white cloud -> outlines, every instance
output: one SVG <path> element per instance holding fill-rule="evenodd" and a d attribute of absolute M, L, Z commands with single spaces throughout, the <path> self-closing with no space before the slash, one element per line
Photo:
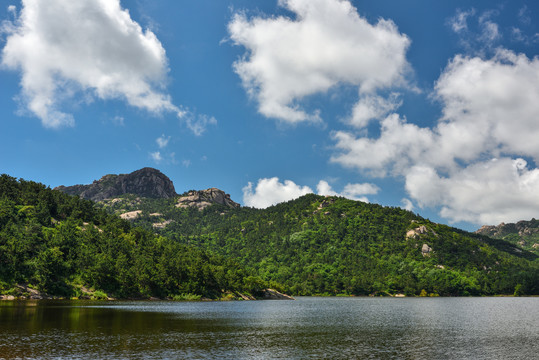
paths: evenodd
<path fill-rule="evenodd" d="M 479 18 L 479 22 L 481 29 L 481 34 L 479 39 L 486 43 L 491 43 L 502 37 L 500 33 L 498 24 L 494 23 L 491 19 L 491 17 L 499 14 L 495 11 L 489 11 L 482 14 Z"/>
<path fill-rule="evenodd" d="M 405 57 L 410 41 L 406 36 L 400 33 L 393 21 L 381 19 L 374 25 L 369 24 L 357 11 L 348 0 L 280 0 L 279 5 L 294 13 L 295 19 L 281 16 L 268 18 L 256 17 L 249 19 L 242 13 L 237 13 L 228 25 L 228 31 L 233 44 L 245 47 L 248 51 L 242 58 L 235 62 L 234 67 L 249 95 L 258 101 L 259 112 L 265 116 L 291 123 L 321 120 L 319 110 L 308 111 L 302 108 L 299 102 L 307 96 L 325 92 L 338 85 L 356 85 L 363 96 L 379 89 L 404 84 L 404 77 L 409 67 Z"/>
<path fill-rule="evenodd" d="M 476 15 L 476 10 L 473 8 L 467 11 L 457 10 L 456 15 L 448 20 L 448 24 L 452 29 L 460 38 L 460 43 L 469 54 L 477 54 L 492 53 L 492 50 L 495 49 L 498 42 L 503 36 L 498 24 L 491 19 L 499 15 L 499 10 L 488 10 Z"/>
<path fill-rule="evenodd" d="M 283 202 L 295 199 L 299 197 L 313 192 L 312 189 L 307 186 L 300 186 L 289 180 L 285 180 L 282 184 L 276 176 L 272 178 L 259 179 L 254 191 L 253 188 L 253 184 L 250 182 L 242 189 L 243 193 L 243 199 L 245 206 L 248 206 L 258 208 L 264 208 Z"/>
<path fill-rule="evenodd" d="M 376 185 L 368 183 L 347 184 L 341 193 L 338 193 L 332 189 L 331 185 L 325 180 L 320 180 L 317 186 L 317 193 L 320 195 L 341 196 L 352 200 L 356 200 L 365 202 L 369 202 L 368 198 L 364 195 L 374 195 L 378 193 L 380 189 Z"/>
<path fill-rule="evenodd" d="M 450 19 L 449 20 L 449 24 L 454 32 L 457 33 L 461 33 L 467 31 L 468 31 L 468 26 L 467 21 L 468 17 L 475 15 L 475 9 L 472 8 L 471 10 L 465 11 L 458 9 L 456 15 Z"/>
<path fill-rule="evenodd" d="M 406 176 L 406 187 L 409 193 L 421 205 L 442 205 L 440 215 L 453 221 L 466 221 L 481 224 L 498 224 L 502 222 L 514 222 L 536 216 L 539 211 L 539 169 L 528 170 L 523 159 L 512 160 L 508 158 L 502 158 L 484 162 L 478 162 L 461 169 L 447 177 L 442 176 L 433 169 L 419 166 L 412 169 Z"/>
<path fill-rule="evenodd" d="M 179 118 L 184 121 L 187 127 L 197 136 L 201 136 L 207 130 L 208 126 L 217 124 L 217 120 L 213 116 L 209 116 L 204 114 L 197 114 L 187 109 L 183 109 L 181 114 L 179 114 Z"/>
<path fill-rule="evenodd" d="M 371 120 L 380 120 L 392 111 L 394 111 L 402 105 L 402 101 L 399 101 L 398 94 L 394 93 L 387 98 L 376 95 L 368 95 L 361 98 L 355 105 L 352 111 L 352 115 L 348 121 L 350 125 L 360 128 L 366 127 Z"/>
<path fill-rule="evenodd" d="M 412 211 L 414 210 L 414 206 L 412 201 L 411 200 L 407 198 L 403 198 L 401 201 L 402 206 L 405 210 Z"/>
<path fill-rule="evenodd" d="M 140 25 L 131 19 L 129 12 L 121 7 L 119 0 L 49 0 L 45 2 L 37 0 L 25 0 L 18 18 L 3 28 L 9 32 L 5 46 L 2 51 L 2 65 L 9 69 L 21 71 L 22 100 L 29 111 L 41 119 L 43 125 L 49 127 L 72 126 L 74 122 L 73 115 L 62 111 L 62 101 L 71 98 L 77 93 L 90 94 L 101 99 L 117 99 L 125 101 L 132 106 L 156 113 L 181 111 L 171 101 L 169 96 L 163 92 L 168 66 L 164 48 L 153 32 L 142 29 Z"/>
<path fill-rule="evenodd" d="M 182 163 L 183 166 L 187 168 L 191 165 L 191 160 L 190 160 L 186 159 L 188 160 L 183 160 Z"/>
<path fill-rule="evenodd" d="M 150 153 L 150 157 L 157 163 L 161 162 L 163 159 L 163 158 L 160 152 L 158 151 L 154 152 L 152 152 Z"/>
<path fill-rule="evenodd" d="M 258 208 L 265 208 L 283 202 L 295 199 L 306 194 L 313 193 L 313 190 L 308 186 L 301 186 L 290 180 L 285 180 L 282 184 L 276 176 L 272 178 L 267 178 L 259 179 L 255 188 L 253 190 L 253 183 L 249 182 L 243 189 L 243 200 L 245 205 Z M 363 195 L 376 195 L 380 189 L 376 185 L 367 183 L 347 184 L 341 193 L 334 191 L 329 183 L 322 179 L 317 185 L 317 194 L 321 195 L 338 196 L 344 197 L 353 200 L 357 200 L 365 202 L 369 202 L 368 198 Z"/>
<path fill-rule="evenodd" d="M 165 148 L 168 144 L 170 140 L 171 137 L 169 135 L 168 137 L 163 134 L 155 140 L 159 148 L 161 149 Z"/>
<path fill-rule="evenodd" d="M 522 157 L 533 159 L 534 164 L 539 164 L 539 124 L 537 117 L 539 110 L 539 58 L 528 59 L 524 54 L 516 54 L 508 50 L 500 50 L 490 59 L 457 55 L 449 64 L 435 84 L 435 96 L 443 105 L 442 117 L 434 128 L 422 128 L 395 114 L 390 114 L 380 122 L 380 137 L 370 138 L 347 131 L 334 132 L 334 137 L 338 151 L 332 158 L 333 162 L 378 176 L 404 176 L 406 183 L 406 189 L 411 199 L 421 207 L 442 207 L 441 215 L 453 221 L 468 221 L 478 223 L 492 223 L 530 218 L 539 214 L 539 169 L 527 164 Z"/>

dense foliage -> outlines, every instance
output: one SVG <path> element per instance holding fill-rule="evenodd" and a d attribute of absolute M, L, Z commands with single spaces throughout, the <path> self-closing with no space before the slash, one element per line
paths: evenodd
<path fill-rule="evenodd" d="M 16 179 L 6 175 L 0 175 L 0 294 L 14 293 L 18 284 L 24 284 L 46 293 L 65 296 L 80 296 L 87 292 L 91 294 L 108 294 L 115 297 L 127 298 L 151 297 L 196 298 L 201 296 L 213 298 L 221 297 L 225 291 L 256 293 L 265 284 L 256 277 L 251 277 L 234 261 L 154 234 L 154 232 L 132 227 L 128 222 L 95 207 L 93 202 L 52 190 L 38 183 Z"/>
<path fill-rule="evenodd" d="M 262 210 L 247 208 L 229 209 L 215 205 L 202 211 L 174 208 L 172 200 L 125 199 L 108 205 L 109 210 L 118 212 L 143 208 L 143 213 L 134 222 L 149 229 L 155 221 L 172 220 L 164 229 L 156 231 L 183 244 L 195 245 L 212 253 L 234 258 L 264 280 L 294 295 L 335 294 L 363 295 L 377 293 L 404 293 L 408 295 L 434 294 L 443 295 L 481 295 L 514 294 L 539 294 L 539 264 L 535 256 L 508 243 L 431 222 L 408 211 L 334 197 L 329 198 L 313 195 L 308 195 L 298 199 Z M 424 232 L 406 234 L 411 230 L 423 228 Z"/>

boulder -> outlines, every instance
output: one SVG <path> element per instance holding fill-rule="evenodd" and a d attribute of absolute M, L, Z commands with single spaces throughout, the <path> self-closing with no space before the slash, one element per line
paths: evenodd
<path fill-rule="evenodd" d="M 295 300 L 294 298 L 288 295 L 279 292 L 273 289 L 265 289 L 263 292 L 263 299 L 268 300 Z"/>
<path fill-rule="evenodd" d="M 209 189 L 197 191 L 195 190 L 190 191 L 185 195 L 179 197 L 177 202 L 176 207 L 183 208 L 194 207 L 199 210 L 203 210 L 205 208 L 214 204 L 218 204 L 226 206 L 230 208 L 239 208 L 241 205 L 235 202 L 230 199 L 230 195 L 219 189 L 215 188 L 209 188 Z"/>

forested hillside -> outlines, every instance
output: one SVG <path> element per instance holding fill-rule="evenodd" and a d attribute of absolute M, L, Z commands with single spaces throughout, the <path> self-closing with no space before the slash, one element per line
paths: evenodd
<path fill-rule="evenodd" d="M 221 205 L 187 206 L 176 198 L 163 199 L 147 198 L 129 194 L 95 203 L 52 190 L 40 184 L 0 175 L 0 294 L 16 293 L 20 284 L 51 294 L 67 296 L 95 296 L 99 294 L 123 298 L 146 298 L 151 296 L 174 298 L 222 297 L 227 294 L 256 293 L 269 286 L 296 295 L 380 295 L 389 294 L 458 296 L 463 295 L 539 294 L 539 261 L 536 256 L 502 240 L 497 240 L 434 223 L 408 211 L 334 197 L 309 195 L 262 210 Z M 131 222 L 119 218 L 129 213 Z"/>
<path fill-rule="evenodd" d="M 50 189 L 41 184 L 30 181 L 18 180 L 7 175 L 0 175 L 0 294 L 25 295 L 23 289 L 37 290 L 49 294 L 67 297 L 95 297 L 146 298 L 153 296 L 164 298 L 217 298 L 239 292 L 255 294 L 265 285 L 260 279 L 250 276 L 232 259 L 210 254 L 203 249 L 185 245 L 142 229 L 133 227 L 130 223 L 95 207 L 93 202 Z"/>
<path fill-rule="evenodd" d="M 536 256 L 508 243 L 435 223 L 403 209 L 386 207 L 334 197 L 307 195 L 298 199 L 262 210 L 248 208 L 232 209 L 216 205 L 200 210 L 193 208 L 178 208 L 174 206 L 175 200 L 144 199 L 128 196 L 101 204 L 111 212 L 121 213 L 127 211 L 142 210 L 133 222 L 184 244 L 195 245 L 212 253 L 235 259 L 264 280 L 294 295 L 337 294 L 351 294 L 355 295 L 404 293 L 408 295 L 432 294 L 445 295 L 488 295 L 522 293 L 539 294 L 539 264 Z"/>

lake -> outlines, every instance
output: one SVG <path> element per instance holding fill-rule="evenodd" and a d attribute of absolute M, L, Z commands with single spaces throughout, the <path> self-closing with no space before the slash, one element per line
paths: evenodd
<path fill-rule="evenodd" d="M 0 359 L 356 359 L 539 359 L 539 298 L 328 298 L 304 297 L 294 301 L 179 302 L 155 302 L 29 301 L 0 301 Z"/>

